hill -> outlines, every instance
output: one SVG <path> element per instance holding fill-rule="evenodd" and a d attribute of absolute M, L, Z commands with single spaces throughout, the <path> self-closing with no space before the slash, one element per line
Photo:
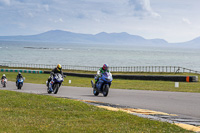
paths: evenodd
<path fill-rule="evenodd" d="M 165 40 L 161 39 L 146 39 L 140 36 L 135 35 L 131 35 L 125 32 L 119 33 L 108 33 L 102 32 L 94 35 L 90 34 L 73 33 L 73 32 L 57 30 L 52 30 L 39 34 L 35 35 L 19 36 L 0 36 L 0 40 L 5 41 L 32 41 L 51 42 L 55 42 L 74 43 L 90 43 L 97 44 L 101 43 L 110 44 L 145 44 L 167 44 L 167 42 Z"/>
<path fill-rule="evenodd" d="M 117 33 L 110 33 L 102 32 L 94 35 L 92 34 L 87 34 L 75 33 L 67 31 L 57 30 L 52 30 L 39 34 L 34 35 L 6 36 L 0 36 L 0 41 L 28 41 L 33 42 L 31 41 L 38 42 L 47 42 L 66 43 L 71 43 L 90 44 L 109 44 L 118 45 L 125 44 L 139 46 L 150 46 L 179 47 L 181 47 L 200 48 L 200 37 L 194 39 L 190 41 L 179 43 L 168 43 L 166 40 L 162 39 L 146 39 L 140 36 L 136 35 L 132 35 L 125 32 Z"/>

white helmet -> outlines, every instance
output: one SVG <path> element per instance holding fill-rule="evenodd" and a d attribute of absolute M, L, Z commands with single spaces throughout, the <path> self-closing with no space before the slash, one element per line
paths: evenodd
<path fill-rule="evenodd" d="M 6 76 L 4 73 L 3 76 Z"/>

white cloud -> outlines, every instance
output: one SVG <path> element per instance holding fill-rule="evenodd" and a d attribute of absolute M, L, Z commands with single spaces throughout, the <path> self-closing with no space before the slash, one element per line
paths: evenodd
<path fill-rule="evenodd" d="M 185 23 L 190 25 L 191 23 L 191 21 L 190 20 L 186 18 L 182 18 L 182 21 Z"/>
<path fill-rule="evenodd" d="M 62 18 L 56 19 L 49 18 L 48 21 L 56 23 L 63 23 L 64 21 Z"/>
<path fill-rule="evenodd" d="M 59 22 L 64 22 L 62 18 L 61 19 L 60 17 Z"/>
<path fill-rule="evenodd" d="M 16 27 L 23 29 L 27 27 L 27 25 L 25 23 L 21 22 L 13 22 L 13 23 L 15 26 Z"/>
<path fill-rule="evenodd" d="M 133 7 L 134 15 L 141 17 L 146 16 L 161 17 L 159 14 L 152 10 L 154 9 L 151 8 L 150 1 L 151 0 L 129 0 L 130 5 Z"/>
<path fill-rule="evenodd" d="M 200 18 L 198 16 L 200 12 L 200 0 L 182 1 L 180 5 L 180 0 L 170 0 L 168 1 L 156 0 L 88 0 L 26 0 L 0 0 L 0 30 L 0 35 L 21 34 L 32 34 L 44 32 L 53 29 L 68 30 L 74 32 L 93 34 L 101 32 L 126 32 L 130 34 L 139 35 L 148 38 L 163 38 L 170 42 L 188 40 L 199 35 L 200 27 L 199 28 Z M 12 21 L 20 23 L 21 24 L 13 24 Z M 189 31 L 193 34 L 188 35 Z"/>
<path fill-rule="evenodd" d="M 43 5 L 46 11 L 49 11 L 49 5 Z"/>
<path fill-rule="evenodd" d="M 28 16 L 30 16 L 32 19 L 34 17 L 33 13 L 29 12 L 28 14 L 27 12 Z"/>
<path fill-rule="evenodd" d="M 10 5 L 11 4 L 10 0 L 0 0 L 0 3 L 2 3 L 6 5 Z"/>

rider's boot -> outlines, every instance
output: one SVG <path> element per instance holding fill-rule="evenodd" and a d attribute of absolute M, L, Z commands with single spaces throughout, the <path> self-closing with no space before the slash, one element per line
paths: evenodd
<path fill-rule="evenodd" d="M 49 83 L 50 82 L 46 81 L 46 85 L 48 88 Z"/>
<path fill-rule="evenodd" d="M 94 89 L 95 87 L 96 89 L 96 85 L 98 81 L 98 79 L 95 79 Z"/>
<path fill-rule="evenodd" d="M 52 80 L 49 84 L 49 91 L 53 92 L 53 87 L 52 89 L 53 82 Z"/>
<path fill-rule="evenodd" d="M 48 83 L 46 84 L 48 88 L 49 86 L 49 84 L 51 81 L 52 80 L 50 76 L 46 82 Z"/>

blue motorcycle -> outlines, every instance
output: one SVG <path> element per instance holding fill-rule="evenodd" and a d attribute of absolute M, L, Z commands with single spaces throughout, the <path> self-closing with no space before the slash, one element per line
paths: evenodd
<path fill-rule="evenodd" d="M 19 78 L 17 81 L 17 85 L 16 83 L 17 89 L 21 89 L 23 85 L 24 79 L 25 78 Z"/>
<path fill-rule="evenodd" d="M 99 93 L 102 93 L 105 98 L 108 94 L 109 90 L 109 89 L 111 85 L 113 78 L 112 79 L 112 74 L 108 72 L 104 72 L 106 73 L 102 73 L 101 76 L 100 78 L 99 76 L 99 79 L 95 85 L 93 82 L 93 80 L 91 80 L 91 82 L 93 89 L 93 93 L 96 97 L 97 95 L 98 97 Z"/>
<path fill-rule="evenodd" d="M 59 73 L 56 73 L 55 75 L 54 73 L 53 80 L 48 83 L 50 84 L 47 84 L 47 88 L 48 86 L 47 91 L 49 94 L 53 92 L 51 91 L 50 90 L 50 86 L 52 86 L 53 91 L 54 95 L 55 93 L 56 95 L 59 89 L 62 84 L 62 83 L 64 80 L 63 76 Z M 65 74 L 64 77 L 66 77 Z M 47 81 L 46 81 L 47 83 L 49 82 Z"/>

